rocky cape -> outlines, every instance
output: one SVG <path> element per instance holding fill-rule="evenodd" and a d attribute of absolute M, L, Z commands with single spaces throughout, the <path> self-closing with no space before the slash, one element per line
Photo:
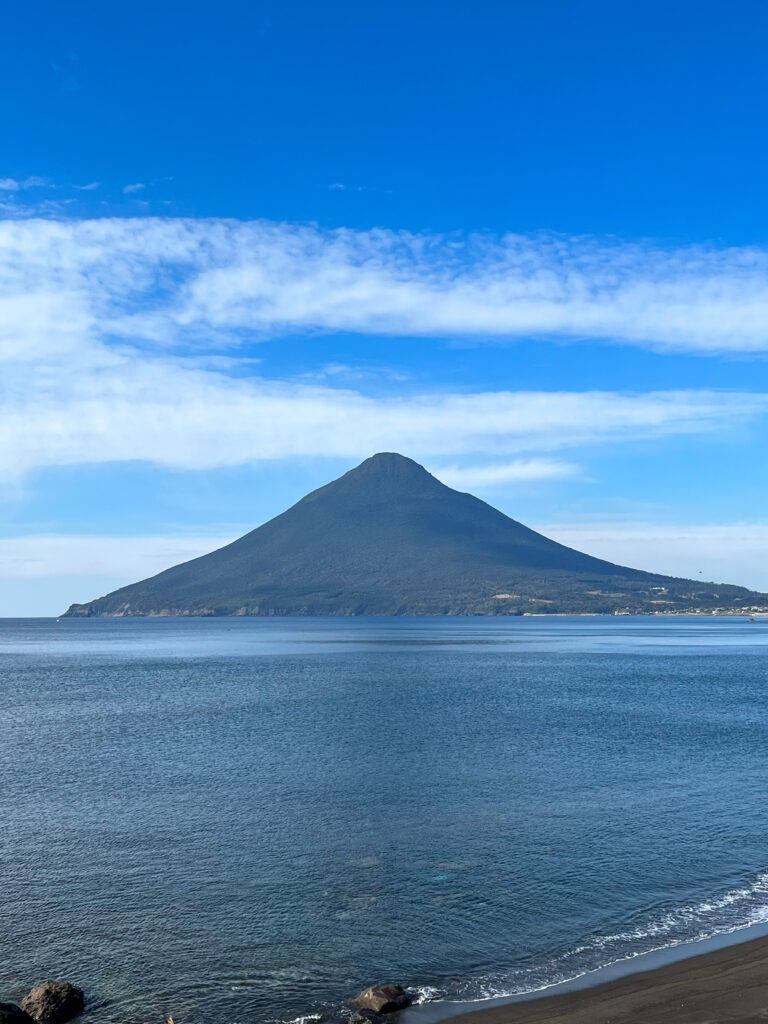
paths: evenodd
<path fill-rule="evenodd" d="M 290 509 L 225 547 L 84 604 L 73 604 L 65 614 L 71 617 L 110 616 L 262 616 L 451 615 L 727 613 L 768 610 L 768 596 L 738 586 L 668 577 L 614 564 L 561 545 L 528 528 L 475 497 L 447 487 L 412 460 L 395 453 L 379 453 L 331 483 L 307 495 Z"/>

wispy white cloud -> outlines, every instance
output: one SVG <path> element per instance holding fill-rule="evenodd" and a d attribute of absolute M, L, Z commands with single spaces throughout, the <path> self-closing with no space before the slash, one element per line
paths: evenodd
<path fill-rule="evenodd" d="M 323 381 L 271 381 L 254 376 L 254 367 L 238 357 L 237 342 L 244 334 L 302 328 L 314 330 L 353 329 L 377 333 L 408 327 L 413 332 L 459 333 L 488 315 L 497 288 L 517 290 L 525 306 L 527 290 L 564 289 L 563 307 L 584 290 L 539 267 L 556 242 L 455 241 L 380 233 L 326 232 L 270 224 L 145 218 L 72 222 L 41 220 L 0 222 L 0 473 L 9 479 L 35 467 L 92 462 L 143 460 L 166 466 L 194 469 L 308 455 L 355 458 L 392 447 L 427 459 L 492 458 L 517 468 L 506 473 L 545 473 L 530 456 L 587 443 L 611 443 L 725 429 L 768 412 L 768 394 L 687 390 L 649 393 L 483 391 L 370 397 L 330 372 Z M 595 282 L 590 301 L 611 305 Z M 742 259 L 751 274 L 762 256 L 753 254 Z M 725 267 L 739 262 L 736 256 L 721 256 Z M 768 335 L 768 317 L 758 327 Z"/>
<path fill-rule="evenodd" d="M 517 483 L 536 482 L 573 477 L 581 473 L 580 467 L 570 462 L 540 458 L 538 459 L 518 459 L 510 462 L 481 465 L 430 467 L 433 474 L 443 482 L 456 489 L 470 489 L 476 487 L 490 489 Z"/>
<path fill-rule="evenodd" d="M 80 191 L 94 191 L 100 187 L 100 181 L 94 181 L 83 185 L 73 185 L 74 188 Z"/>
<path fill-rule="evenodd" d="M 16 192 L 32 188 L 45 187 L 47 183 L 40 177 L 31 176 L 24 179 L 19 180 L 11 178 L 0 178 L 0 191 L 9 192 Z"/>
<path fill-rule="evenodd" d="M 24 179 L 0 178 L 0 216 L 9 220 L 23 219 L 30 220 L 38 218 L 64 218 L 70 211 L 70 207 L 76 203 L 76 198 L 61 196 L 61 189 L 70 187 L 58 184 L 37 176 L 32 176 Z M 50 198 L 49 192 L 59 193 L 59 198 Z"/>
<path fill-rule="evenodd" d="M 455 238 L 387 232 L 322 231 L 309 227 L 217 221 L 160 221 L 148 219 L 73 225 L 70 233 L 75 247 L 85 246 L 92 260 L 110 250 L 119 260 L 143 253 L 142 265 L 158 274 L 173 270 L 179 277 L 178 289 L 148 313 L 132 310 L 114 325 L 128 336 L 168 339 L 210 330 L 275 332 L 283 329 L 442 336 L 591 338 L 698 352 L 728 351 L 751 352 L 768 350 L 768 252 L 756 249 L 676 249 L 557 237 Z"/>
<path fill-rule="evenodd" d="M 128 184 L 123 187 L 122 192 L 125 194 L 132 194 L 137 193 L 146 189 L 146 183 L 134 183 L 132 184 Z"/>
<path fill-rule="evenodd" d="M 668 575 L 743 585 L 764 592 L 768 592 L 768 521 L 735 522 L 718 524 L 626 522 L 599 522 L 535 525 L 536 529 L 564 544 L 620 564 Z"/>
<path fill-rule="evenodd" d="M 235 342 L 246 332 L 276 333 L 285 329 L 478 338 L 552 337 L 575 340 L 589 338 L 701 353 L 728 351 L 746 353 L 768 351 L 768 250 L 753 248 L 677 248 L 555 236 L 447 237 L 381 231 L 331 231 L 262 222 L 146 218 L 30 224 L 24 228 L 2 226 L 0 242 L 10 246 L 3 257 L 6 267 L 21 266 L 46 239 L 51 248 L 45 260 L 36 258 L 35 271 L 58 288 L 70 280 L 87 289 L 84 297 L 113 315 L 108 328 L 126 339 L 171 343 L 216 334 Z M 127 266 L 139 272 L 136 279 L 125 280 Z"/>
<path fill-rule="evenodd" d="M 380 380 L 402 383 L 411 379 L 412 375 L 398 368 L 365 364 L 327 363 L 314 371 L 307 371 L 298 375 L 298 379 L 303 381 L 308 380 L 319 382 L 333 382 L 338 385 L 350 385 L 359 386 L 362 382 Z"/>
<path fill-rule="evenodd" d="M 393 193 L 392 189 L 375 186 L 360 184 L 350 184 L 337 182 L 322 186 L 331 191 L 364 192 L 370 192 L 388 195 Z"/>
<path fill-rule="evenodd" d="M 587 443 L 609 443 L 721 429 L 768 411 L 768 396 L 701 392 L 677 392 L 628 395 L 606 392 L 580 393 L 494 392 L 373 398 L 352 390 L 229 376 L 216 370 L 183 365 L 181 360 L 134 359 L 121 353 L 72 351 L 70 362 L 57 360 L 57 368 L 26 368 L 5 378 L 6 399 L 0 414 L 0 472 L 12 476 L 40 466 L 142 460 L 169 467 L 199 469 L 302 456 L 364 457 L 378 450 L 400 450 L 421 458 L 481 453 L 501 455 L 560 449 Z M 544 467 L 517 468 L 530 479 Z"/>

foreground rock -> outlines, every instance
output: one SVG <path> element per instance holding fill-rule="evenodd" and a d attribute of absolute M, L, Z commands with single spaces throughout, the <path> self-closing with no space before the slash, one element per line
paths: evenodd
<path fill-rule="evenodd" d="M 398 985 L 375 985 L 362 992 L 354 1001 L 355 1005 L 365 1010 L 371 1010 L 378 1014 L 394 1012 L 410 1005 L 412 1001 L 403 988 Z"/>
<path fill-rule="evenodd" d="M 349 1018 L 347 1024 L 386 1024 L 386 1018 L 381 1014 L 371 1010 L 365 1009 L 359 1009 Z"/>
<path fill-rule="evenodd" d="M 34 1024 L 33 1019 L 17 1005 L 4 1002 L 0 1004 L 0 1024 Z"/>
<path fill-rule="evenodd" d="M 20 1008 L 38 1024 L 64 1024 L 84 1009 L 84 995 L 81 989 L 67 982 L 50 980 L 34 987 L 22 1001 Z"/>

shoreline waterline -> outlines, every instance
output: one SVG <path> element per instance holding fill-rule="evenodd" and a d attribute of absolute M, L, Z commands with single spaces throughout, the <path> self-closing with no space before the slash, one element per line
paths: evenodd
<path fill-rule="evenodd" d="M 628 956 L 563 981 L 525 992 L 501 996 L 462 1001 L 438 1000 L 415 1004 L 397 1015 L 397 1024 L 436 1024 L 443 1021 L 470 1018 L 480 1024 L 487 1012 L 521 1004 L 543 1003 L 558 997 L 578 993 L 592 992 L 612 983 L 623 981 L 640 974 L 647 974 L 652 978 L 658 971 L 706 958 L 712 954 L 768 939 L 768 922 L 755 922 L 736 927 L 729 931 L 677 943 Z M 768 942 L 765 943 L 766 979 L 768 979 Z"/>

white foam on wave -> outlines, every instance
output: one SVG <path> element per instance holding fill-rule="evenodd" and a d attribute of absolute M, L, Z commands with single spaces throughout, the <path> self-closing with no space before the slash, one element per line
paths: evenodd
<path fill-rule="evenodd" d="M 698 923 L 706 925 L 708 916 L 718 911 L 744 903 L 750 903 L 754 897 L 768 895 L 768 872 L 761 872 L 751 885 L 727 891 L 719 897 L 680 907 L 662 914 L 658 919 L 650 921 L 633 929 L 595 938 L 593 941 L 573 950 L 573 954 L 593 948 L 600 948 L 619 942 L 659 937 Z M 768 902 L 748 907 L 750 918 L 745 920 L 724 922 L 707 936 L 697 934 L 682 938 L 677 942 L 712 936 L 752 925 L 768 918 Z"/>
<path fill-rule="evenodd" d="M 587 941 L 532 967 L 470 979 L 442 988 L 428 985 L 412 986 L 408 989 L 415 1005 L 444 1000 L 479 1003 L 493 999 L 545 992 L 558 985 L 575 981 L 608 968 L 685 944 L 734 933 L 768 921 L 768 871 L 759 873 L 751 884 L 729 890 L 716 897 L 684 905 L 653 915 L 637 926 L 603 935 L 596 935 Z M 311 1013 L 288 1020 L 273 1021 L 269 1024 L 314 1024 L 327 1016 L 321 1013 Z M 350 1010 L 336 1007 L 336 1013 L 343 1021 L 350 1016 Z"/>
<path fill-rule="evenodd" d="M 434 986 L 424 985 L 409 987 L 408 992 L 412 995 L 413 1005 L 420 1005 L 427 1002 L 439 1001 L 442 995 L 441 990 Z"/>
<path fill-rule="evenodd" d="M 734 933 L 768 921 L 768 871 L 760 873 L 750 885 L 729 890 L 717 897 L 681 906 L 662 913 L 632 928 L 592 938 L 588 941 L 552 958 L 548 963 L 512 972 L 503 980 L 499 974 L 471 980 L 461 986 L 458 994 L 451 993 L 447 998 L 470 1002 L 483 1002 L 492 999 L 543 992 L 557 985 L 578 980 L 588 975 L 651 953 L 659 952 L 685 944 Z M 609 951 L 615 953 L 614 957 L 603 958 L 598 955 Z M 584 961 L 582 969 L 576 966 L 579 960 Z"/>

